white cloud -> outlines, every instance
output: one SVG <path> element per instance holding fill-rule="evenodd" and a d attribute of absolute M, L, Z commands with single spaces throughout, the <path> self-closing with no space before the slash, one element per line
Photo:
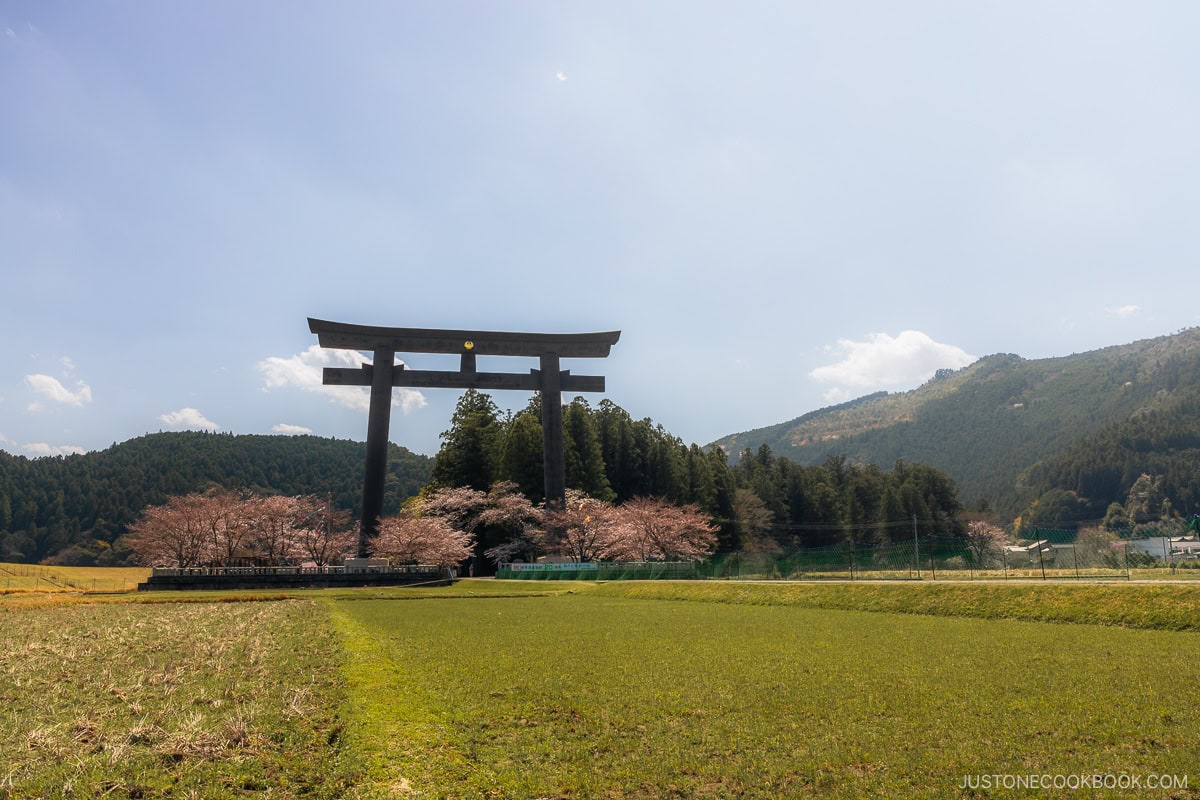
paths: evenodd
<path fill-rule="evenodd" d="M 568 79 L 566 73 L 562 71 L 558 71 L 556 74 L 556 78 L 560 81 L 565 81 Z"/>
<path fill-rule="evenodd" d="M 393 406 L 399 406 L 404 414 L 407 414 L 425 406 L 426 401 L 423 395 L 418 391 L 402 388 L 394 392 L 393 401 Z"/>
<path fill-rule="evenodd" d="M 62 366 L 64 373 L 68 375 L 75 371 L 76 365 L 70 357 L 64 356 L 60 359 L 60 365 Z"/>
<path fill-rule="evenodd" d="M 81 447 L 73 445 L 65 445 L 57 446 L 44 443 L 31 443 L 21 446 L 22 450 L 34 457 L 57 456 L 63 456 L 77 454 L 83 454 L 88 451 Z"/>
<path fill-rule="evenodd" d="M 272 431 L 276 433 L 288 435 L 298 435 L 309 434 L 313 433 L 312 429 L 303 426 L 281 423 L 273 426 Z"/>
<path fill-rule="evenodd" d="M 326 396 L 333 402 L 352 409 L 364 412 L 369 410 L 370 392 L 368 387 L 327 386 L 322 384 L 322 370 L 326 367 L 358 368 L 369 361 L 360 353 L 352 350 L 322 348 L 318 345 L 312 345 L 305 351 L 287 358 L 269 357 L 259 362 L 258 367 L 264 376 L 264 390 L 292 387 Z M 425 397 L 418 391 L 403 388 L 393 391 L 392 405 L 400 407 L 403 413 L 407 414 L 426 405 Z"/>
<path fill-rule="evenodd" d="M 1126 319 L 1136 315 L 1141 311 L 1141 307 L 1134 304 L 1130 304 L 1114 308 L 1109 308 L 1105 309 L 1108 314 L 1121 319 Z"/>
<path fill-rule="evenodd" d="M 961 368 L 973 362 L 977 359 L 956 346 L 936 342 L 922 331 L 902 331 L 894 338 L 884 333 L 869 334 L 864 341 L 841 340 L 826 349 L 841 356 L 841 361 L 813 369 L 808 375 L 816 381 L 835 385 L 825 397 L 835 403 L 851 398 L 850 390 L 874 390 L 915 385 L 928 379 L 940 368 Z"/>
<path fill-rule="evenodd" d="M 58 379 L 42 374 L 25 375 L 25 382 L 36 392 L 54 402 L 80 407 L 92 401 L 92 396 L 90 387 L 82 381 L 77 382 L 75 391 L 68 390 Z M 43 410 L 41 404 L 35 402 L 29 405 L 29 410 L 34 411 Z"/>
<path fill-rule="evenodd" d="M 220 426 L 216 423 L 206 418 L 198 409 L 187 407 L 179 410 L 160 415 L 159 419 L 169 427 L 187 429 L 198 429 L 214 431 L 219 430 Z"/>

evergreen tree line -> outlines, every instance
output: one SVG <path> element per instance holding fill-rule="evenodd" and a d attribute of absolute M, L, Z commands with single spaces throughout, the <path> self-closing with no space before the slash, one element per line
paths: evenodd
<path fill-rule="evenodd" d="M 637 497 L 659 497 L 678 504 L 694 504 L 711 516 L 719 527 L 718 551 L 733 552 L 746 548 L 796 548 L 828 545 L 848 541 L 866 545 L 912 539 L 914 520 L 922 536 L 960 537 L 965 533 L 956 516 L 962 509 L 952 480 L 936 469 L 899 460 L 891 471 L 855 464 L 842 457 L 831 457 L 820 465 L 804 466 L 774 455 L 767 445 L 743 453 L 733 466 L 723 451 L 685 444 L 649 419 L 636 420 L 607 398 L 594 407 L 579 397 L 563 407 L 564 447 L 567 486 L 600 500 L 620 504 Z M 536 396 L 519 412 L 502 414 L 489 395 L 469 389 L 460 400 L 434 462 L 430 487 L 467 487 L 484 492 L 499 481 L 513 481 L 532 502 L 544 503 L 543 450 L 540 399 Z"/>
<path fill-rule="evenodd" d="M 147 506 L 164 504 L 171 498 L 218 487 L 263 495 L 315 495 L 332 500 L 333 506 L 357 513 L 361 501 L 365 448 L 364 443 L 308 436 L 264 436 L 193 432 L 164 432 L 139 437 L 101 451 L 61 457 L 31 459 L 0 452 L 0 562 L 36 562 L 52 559 L 65 564 L 124 564 L 129 554 L 120 548 L 119 539 Z M 428 481 L 432 459 L 391 445 L 384 513 L 393 514 Z"/>
<path fill-rule="evenodd" d="M 593 407 L 580 397 L 563 407 L 567 485 L 601 501 L 618 504 L 640 497 L 661 498 L 677 504 L 696 504 L 718 524 L 718 551 L 733 552 L 746 548 L 822 546 L 848 540 L 866 544 L 911 538 L 914 516 L 922 535 L 957 536 L 963 534 L 955 516 L 961 509 L 951 479 L 935 469 L 899 460 L 890 472 L 833 456 L 820 465 L 804 466 L 774 455 L 767 446 L 743 453 L 733 466 L 723 451 L 686 444 L 649 419 L 636 420 L 608 399 Z M 76 564 L 124 564 L 129 556 L 119 541 L 146 507 L 215 487 L 260 495 L 318 495 L 359 516 L 365 449 L 364 443 L 307 436 L 257 436 L 186 432 L 148 434 L 98 452 L 61 457 L 31 459 L 0 452 L 0 561 Z M 397 515 L 406 499 L 437 487 L 466 487 L 486 491 L 498 481 L 513 481 L 534 504 L 544 502 L 540 401 L 536 394 L 520 412 L 502 414 L 488 395 L 471 390 L 461 397 L 435 460 L 390 446 L 384 514 Z"/>

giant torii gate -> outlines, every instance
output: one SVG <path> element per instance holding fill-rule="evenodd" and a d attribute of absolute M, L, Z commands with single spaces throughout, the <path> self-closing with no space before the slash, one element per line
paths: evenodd
<path fill-rule="evenodd" d="M 309 318 L 309 327 L 322 347 L 373 352 L 373 363 L 356 368 L 324 368 L 324 385 L 371 386 L 359 554 L 365 557 L 368 540 L 376 534 L 382 512 L 393 388 L 474 388 L 490 390 L 540 391 L 546 502 L 561 504 L 566 497 L 561 392 L 604 392 L 604 376 L 577 376 L 560 368 L 560 358 L 605 358 L 619 338 L 620 331 L 577 334 L 553 334 L 380 327 L 332 322 Z M 413 370 L 394 364 L 396 353 L 460 354 L 459 371 Z M 481 373 L 476 370 L 476 356 L 538 357 L 540 367 L 525 373 Z"/>

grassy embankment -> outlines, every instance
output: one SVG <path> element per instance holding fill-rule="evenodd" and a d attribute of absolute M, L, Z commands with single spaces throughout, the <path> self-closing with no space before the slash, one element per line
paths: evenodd
<path fill-rule="evenodd" d="M 593 590 L 608 596 L 653 600 L 697 601 L 746 605 L 781 605 L 820 609 L 829 609 L 1100 625 L 1150 629 L 1200 631 L 1200 586 L 1169 583 L 1023 583 L 1001 582 L 940 583 L 755 583 L 713 582 L 617 582 L 600 585 Z"/>

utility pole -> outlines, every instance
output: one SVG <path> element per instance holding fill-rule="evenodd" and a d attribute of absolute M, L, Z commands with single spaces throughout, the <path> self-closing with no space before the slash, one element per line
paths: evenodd
<path fill-rule="evenodd" d="M 913 524 L 914 542 L 915 554 L 916 574 L 918 579 L 921 579 L 919 551 L 919 543 L 917 521 L 917 516 L 914 512 L 913 517 Z"/>

